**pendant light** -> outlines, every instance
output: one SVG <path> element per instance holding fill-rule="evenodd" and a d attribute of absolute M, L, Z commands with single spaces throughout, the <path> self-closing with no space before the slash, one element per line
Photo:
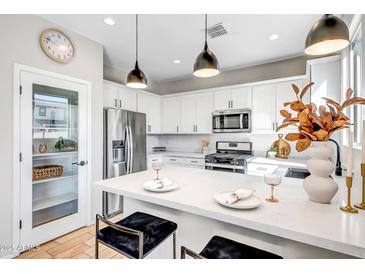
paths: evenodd
<path fill-rule="evenodd" d="M 345 22 L 341 19 L 331 14 L 324 14 L 319 20 L 314 23 L 309 32 L 306 39 L 305 44 L 305 53 L 308 55 L 323 55 L 333 53 L 339 51 L 343 49 L 349 45 L 349 31 L 347 26 Z"/>
<path fill-rule="evenodd" d="M 126 85 L 131 88 L 142 89 L 147 87 L 147 79 L 145 75 L 138 65 L 138 16 L 136 13 L 136 57 L 135 68 L 127 74 L 127 83 Z"/>
<path fill-rule="evenodd" d="M 218 75 L 220 72 L 220 67 L 217 59 L 213 52 L 209 50 L 207 42 L 207 13 L 205 16 L 205 42 L 203 51 L 198 55 L 194 64 L 194 70 L 193 75 L 197 77 L 210 77 Z"/>

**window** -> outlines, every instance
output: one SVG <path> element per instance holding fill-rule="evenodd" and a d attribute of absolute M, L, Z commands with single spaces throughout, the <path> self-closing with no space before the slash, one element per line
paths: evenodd
<path fill-rule="evenodd" d="M 351 64 L 350 62 L 351 77 L 351 86 L 354 91 L 354 96 L 358 96 L 363 97 L 362 90 L 362 57 L 363 59 L 362 46 L 363 48 L 361 29 L 361 24 L 351 42 L 350 48 Z M 362 105 L 354 105 L 353 108 L 353 112 L 351 113 L 351 117 L 354 124 L 354 143 L 361 144 L 362 124 L 363 117 L 362 112 Z"/>

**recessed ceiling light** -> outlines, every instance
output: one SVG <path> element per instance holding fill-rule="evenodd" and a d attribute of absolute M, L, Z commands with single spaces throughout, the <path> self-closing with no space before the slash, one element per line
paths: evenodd
<path fill-rule="evenodd" d="M 279 35 L 277 34 L 273 34 L 269 36 L 269 40 L 277 40 L 279 37 Z"/>
<path fill-rule="evenodd" d="M 177 59 L 172 62 L 176 64 L 182 63 L 181 62 L 181 61 Z"/>
<path fill-rule="evenodd" d="M 105 18 L 104 21 L 105 24 L 110 25 L 115 25 L 115 21 L 113 19 L 109 18 Z"/>

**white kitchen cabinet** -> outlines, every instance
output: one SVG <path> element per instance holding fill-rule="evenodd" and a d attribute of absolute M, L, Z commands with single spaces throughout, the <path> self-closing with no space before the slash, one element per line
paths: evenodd
<path fill-rule="evenodd" d="M 163 97 L 162 100 L 162 125 L 163 133 L 178 133 L 181 131 L 180 128 L 180 96 L 172 96 L 170 97 Z"/>
<path fill-rule="evenodd" d="M 207 93 L 192 94 L 181 96 L 181 133 L 208 133 L 208 134 L 212 132 L 211 128 L 212 120 L 213 97 L 212 94 L 207 92 Z"/>
<path fill-rule="evenodd" d="M 201 93 L 197 94 L 196 101 L 196 132 L 199 133 L 212 133 L 212 123 L 213 101 L 213 94 L 209 92 L 204 92 L 206 93 Z"/>
<path fill-rule="evenodd" d="M 118 108 L 133 111 L 137 111 L 137 90 L 131 89 L 123 85 L 107 81 L 104 81 L 103 86 L 103 106 L 106 107 Z"/>
<path fill-rule="evenodd" d="M 251 108 L 251 87 L 242 87 L 240 88 L 236 88 L 232 89 L 231 94 L 231 108 L 234 109 L 247 108 Z"/>
<path fill-rule="evenodd" d="M 220 90 L 214 92 L 214 110 L 225 110 L 230 109 L 231 94 L 231 90 Z"/>
<path fill-rule="evenodd" d="M 273 132 L 275 128 L 275 84 L 264 85 L 256 86 L 252 87 L 252 131 L 257 133 L 258 132 Z"/>
<path fill-rule="evenodd" d="M 119 107 L 122 109 L 133 111 L 137 111 L 137 93 L 139 92 L 138 90 L 129 88 L 123 85 L 120 85 L 119 88 L 119 97 L 120 103 Z"/>
<path fill-rule="evenodd" d="M 187 95 L 181 96 L 181 133 L 195 133 L 196 131 L 197 117 L 197 95 L 195 94 L 191 94 Z"/>
<path fill-rule="evenodd" d="M 118 89 L 117 85 L 111 84 L 104 82 L 103 87 L 103 106 L 105 107 L 116 108 L 119 106 L 118 95 Z"/>
<path fill-rule="evenodd" d="M 152 94 L 150 94 L 146 92 L 140 92 L 137 96 L 138 98 L 137 111 L 146 114 L 146 130 L 147 134 L 153 134 L 160 133 L 161 131 L 161 100 L 160 96 Z"/>
<path fill-rule="evenodd" d="M 232 109 L 247 108 L 251 108 L 251 87 L 241 87 L 239 88 L 235 88 L 227 90 L 222 90 L 214 92 L 214 110 L 223 110 Z"/>

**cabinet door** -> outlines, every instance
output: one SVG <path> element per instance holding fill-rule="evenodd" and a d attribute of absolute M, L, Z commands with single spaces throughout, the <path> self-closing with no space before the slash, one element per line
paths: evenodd
<path fill-rule="evenodd" d="M 275 98 L 276 112 L 275 114 L 276 118 L 276 123 L 275 127 L 277 128 L 283 121 L 284 118 L 280 115 L 280 109 L 285 109 L 289 111 L 287 112 L 294 114 L 292 115 L 297 115 L 297 112 L 294 111 L 289 108 L 291 107 L 285 107 L 284 108 L 283 103 L 292 101 L 296 100 L 296 97 L 294 92 L 292 88 L 292 84 L 294 84 L 298 86 L 300 91 L 303 88 L 301 80 L 294 81 L 284 82 L 276 84 Z M 286 128 L 281 130 L 280 132 L 291 131 L 296 130 L 296 126 L 290 126 Z M 303 99 L 305 103 L 309 103 L 310 99 L 310 93 L 309 90 Z"/>
<path fill-rule="evenodd" d="M 181 132 L 184 133 L 193 133 L 195 132 L 197 116 L 197 109 L 196 102 L 197 98 L 195 94 L 191 95 L 189 95 L 181 96 Z"/>
<path fill-rule="evenodd" d="M 262 85 L 260 86 L 256 86 L 252 87 L 252 94 L 253 98 L 252 103 L 252 127 L 253 131 L 260 132 L 271 132 L 274 130 L 275 120 L 275 85 Z"/>
<path fill-rule="evenodd" d="M 133 111 L 136 111 L 137 109 L 137 94 L 138 90 L 132 89 L 122 85 L 120 85 L 118 91 L 119 89 L 119 107 L 122 109 Z"/>
<path fill-rule="evenodd" d="M 196 123 L 196 131 L 199 133 L 212 133 L 212 123 L 213 101 L 213 94 L 211 93 L 199 93 L 198 95 L 197 93 L 197 97 L 196 104 L 197 108 L 196 116 L 197 114 Z"/>
<path fill-rule="evenodd" d="M 147 134 L 150 133 L 160 133 L 161 131 L 161 110 L 160 97 L 145 93 L 140 93 L 137 95 L 138 99 L 138 106 L 137 111 L 146 114 L 146 130 Z"/>
<path fill-rule="evenodd" d="M 222 91 L 218 91 L 214 92 L 214 110 L 225 110 L 230 108 L 231 92 L 231 90 L 220 90 Z"/>
<path fill-rule="evenodd" d="M 231 108 L 235 109 L 244 108 L 251 108 L 251 87 L 244 87 L 240 88 L 232 89 L 231 96 L 232 103 L 231 104 Z"/>
<path fill-rule="evenodd" d="M 114 108 L 118 107 L 118 89 L 117 85 L 113 85 L 105 82 L 103 84 L 103 106 L 105 107 L 109 107 Z"/>
<path fill-rule="evenodd" d="M 168 97 L 162 98 L 162 122 L 163 132 L 166 133 L 177 133 L 179 132 L 180 120 L 180 97 L 176 96 L 177 97 Z"/>

